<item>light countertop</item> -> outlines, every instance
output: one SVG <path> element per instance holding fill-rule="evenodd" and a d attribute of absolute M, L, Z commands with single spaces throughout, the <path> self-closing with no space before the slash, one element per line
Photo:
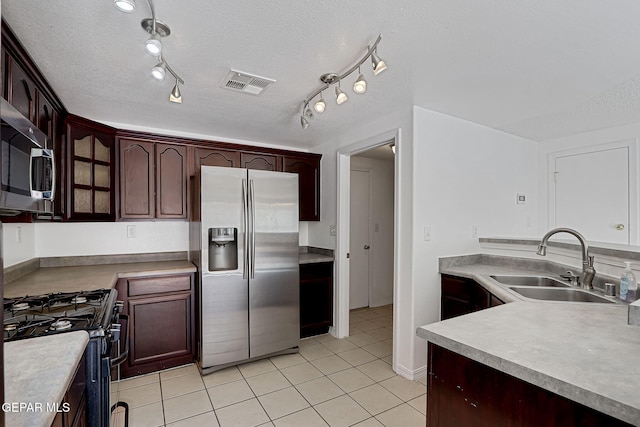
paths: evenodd
<path fill-rule="evenodd" d="M 47 404 L 54 406 L 62 402 L 65 393 L 70 385 L 89 339 L 88 333 L 82 331 L 51 335 L 39 338 L 26 339 L 4 343 L 5 404 L 33 404 L 20 410 L 19 406 L 14 410 L 5 411 L 5 425 L 13 427 L 49 427 L 57 414 Z"/>
<path fill-rule="evenodd" d="M 299 264 L 317 263 L 326 262 L 330 262 L 334 261 L 334 257 L 327 255 L 315 253 L 299 253 Z"/>
<path fill-rule="evenodd" d="M 53 292 L 71 292 L 115 287 L 118 278 L 188 273 L 196 272 L 196 268 L 191 262 L 184 260 L 180 261 L 161 261 L 97 265 L 54 267 L 41 268 L 4 285 L 4 297 L 18 297 L 26 295 L 38 295 Z"/>
<path fill-rule="evenodd" d="M 418 328 L 417 335 L 433 343 L 567 398 L 634 425 L 640 425 L 640 327 L 627 325 L 628 306 L 620 304 L 545 302 L 533 302 L 519 299 L 489 278 L 489 274 L 510 274 L 541 273 L 530 265 L 526 267 L 473 264 L 440 268 L 442 273 L 472 278 L 505 301 L 510 303 Z"/>

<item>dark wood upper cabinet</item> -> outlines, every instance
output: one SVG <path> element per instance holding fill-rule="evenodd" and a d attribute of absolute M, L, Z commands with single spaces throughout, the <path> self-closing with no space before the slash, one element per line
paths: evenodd
<path fill-rule="evenodd" d="M 321 155 L 313 155 L 303 157 L 283 156 L 283 172 L 297 173 L 299 177 L 299 220 L 304 221 L 320 221 L 320 161 Z"/>
<path fill-rule="evenodd" d="M 176 218 L 178 219 L 187 218 L 187 146 L 164 144 L 156 144 L 156 158 L 155 162 L 156 172 L 156 184 L 157 188 L 156 201 L 156 218 Z"/>
<path fill-rule="evenodd" d="M 37 95 L 36 112 L 36 119 L 35 123 L 38 128 L 47 135 L 48 139 L 49 148 L 54 148 L 54 143 L 58 133 L 57 126 L 57 114 L 52 105 L 40 90 L 36 90 Z"/>
<path fill-rule="evenodd" d="M 67 153 L 66 162 L 68 190 L 67 195 L 66 218 L 72 221 L 115 221 L 115 158 L 115 129 L 75 116 L 69 116 L 66 121 L 67 137 Z"/>
<path fill-rule="evenodd" d="M 10 75 L 10 80 L 8 101 L 22 114 L 31 121 L 35 122 L 34 118 L 35 92 L 35 85 L 32 80 L 25 71 L 13 58 L 9 58 L 8 67 L 8 71 Z"/>
<path fill-rule="evenodd" d="M 156 218 L 187 219 L 187 147 L 182 145 L 158 143 L 152 140 L 129 138 L 119 138 L 119 152 L 120 184 L 119 189 L 120 211 L 119 218 L 124 219 L 149 219 Z"/>
<path fill-rule="evenodd" d="M 120 217 L 128 219 L 149 219 L 155 217 L 155 191 L 154 154 L 155 144 L 150 142 L 124 139 L 120 139 L 119 159 L 120 179 L 119 197 L 120 201 Z"/>
<path fill-rule="evenodd" d="M 202 165 L 209 166 L 232 167 L 240 167 L 240 152 L 236 151 L 198 147 L 194 147 L 195 169 L 191 175 L 195 174 L 195 170 L 198 170 Z"/>
<path fill-rule="evenodd" d="M 248 169 L 271 171 L 282 171 L 282 157 L 278 155 L 241 152 L 240 155 L 240 167 Z"/>

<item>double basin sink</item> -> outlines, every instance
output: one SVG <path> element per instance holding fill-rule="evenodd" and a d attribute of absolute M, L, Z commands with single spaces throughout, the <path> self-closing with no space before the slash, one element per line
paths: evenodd
<path fill-rule="evenodd" d="M 515 292 L 524 297 L 539 300 L 574 302 L 607 303 L 616 303 L 611 299 L 607 298 L 588 291 L 574 288 L 570 284 L 554 278 L 545 276 L 525 276 L 491 275 L 490 277 L 500 283 L 507 286 L 510 290 Z"/>

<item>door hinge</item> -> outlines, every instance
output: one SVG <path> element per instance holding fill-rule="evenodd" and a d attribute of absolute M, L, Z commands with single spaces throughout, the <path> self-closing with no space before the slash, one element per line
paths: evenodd
<path fill-rule="evenodd" d="M 557 172 L 553 172 L 553 180 L 554 182 L 558 182 L 558 180 L 559 172 L 555 171 Z"/>

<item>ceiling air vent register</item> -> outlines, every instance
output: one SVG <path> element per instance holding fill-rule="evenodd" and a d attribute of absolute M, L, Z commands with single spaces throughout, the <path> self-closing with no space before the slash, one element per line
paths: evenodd
<path fill-rule="evenodd" d="M 235 70 L 230 70 L 221 85 L 222 88 L 253 95 L 260 95 L 267 87 L 276 82 L 276 80 L 271 79 Z"/>

